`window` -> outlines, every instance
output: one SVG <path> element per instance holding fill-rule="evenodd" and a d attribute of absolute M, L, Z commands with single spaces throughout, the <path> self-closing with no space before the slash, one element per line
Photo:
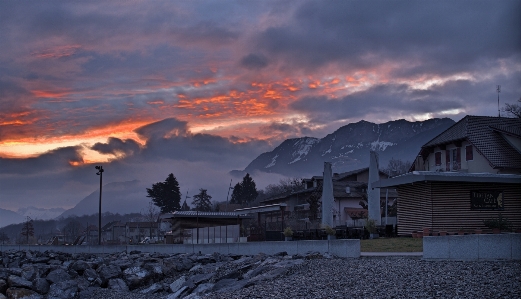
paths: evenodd
<path fill-rule="evenodd" d="M 446 171 L 455 171 L 461 169 L 461 151 L 459 147 L 458 148 L 450 149 L 451 150 L 446 150 Z"/>
<path fill-rule="evenodd" d="M 473 159 L 473 150 L 472 145 L 467 145 L 465 149 L 466 155 L 466 161 L 474 160 Z"/>
<path fill-rule="evenodd" d="M 440 166 L 441 164 L 441 152 L 436 152 L 435 155 L 435 164 L 436 166 Z"/>

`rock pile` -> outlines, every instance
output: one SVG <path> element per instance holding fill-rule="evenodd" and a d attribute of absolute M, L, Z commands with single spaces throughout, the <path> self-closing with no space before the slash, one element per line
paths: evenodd
<path fill-rule="evenodd" d="M 0 299 L 6 298 L 108 298 L 109 294 L 125 294 L 124 298 L 196 298 L 207 293 L 216 293 L 231 292 L 285 275 L 292 268 L 303 264 L 305 259 L 322 258 L 320 253 L 310 253 L 305 256 L 298 255 L 288 256 L 284 252 L 271 256 L 261 254 L 254 256 L 211 254 L 174 254 L 144 253 L 137 251 L 100 256 L 92 254 L 71 254 L 49 251 L 42 252 L 30 251 L 1 251 L 0 280 Z"/>

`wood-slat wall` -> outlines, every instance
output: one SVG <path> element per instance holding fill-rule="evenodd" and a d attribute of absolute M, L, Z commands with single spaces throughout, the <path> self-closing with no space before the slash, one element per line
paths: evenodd
<path fill-rule="evenodd" d="M 499 213 L 508 218 L 515 228 L 521 228 L 521 186 L 513 184 L 481 183 L 437 182 L 423 182 L 398 187 L 399 196 L 398 205 L 398 235 L 408 235 L 427 226 L 435 231 L 445 230 L 450 231 L 456 231 L 461 228 L 469 231 L 479 228 L 484 228 L 483 220 L 498 217 Z M 504 211 L 484 210 L 470 210 L 470 190 L 498 190 L 503 191 Z"/>
<path fill-rule="evenodd" d="M 430 188 L 424 183 L 420 183 L 418 184 L 404 185 L 397 188 L 398 193 L 397 212 L 397 219 L 398 235 L 409 235 L 414 231 L 422 229 L 424 227 L 431 227 L 431 215 Z"/>

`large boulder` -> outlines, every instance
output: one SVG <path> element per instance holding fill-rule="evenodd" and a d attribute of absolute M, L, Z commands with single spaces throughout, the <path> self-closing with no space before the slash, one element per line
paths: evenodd
<path fill-rule="evenodd" d="M 101 265 L 96 271 L 101 279 L 102 279 L 102 283 L 104 284 L 109 280 L 113 278 L 118 278 L 122 273 L 121 269 L 119 266 L 111 264 L 112 265 Z"/>
<path fill-rule="evenodd" d="M 13 275 L 10 275 L 8 278 L 7 282 L 9 287 L 24 288 L 28 289 L 32 289 L 32 282 L 25 279 L 21 277 Z"/>
<path fill-rule="evenodd" d="M 68 272 L 63 269 L 59 268 L 50 272 L 46 277 L 47 280 L 51 283 L 57 283 L 70 280 L 73 278 Z"/>
<path fill-rule="evenodd" d="M 71 299 L 76 297 L 79 291 L 77 282 L 74 280 L 69 280 L 65 281 L 62 281 L 57 283 L 53 283 L 50 287 L 50 289 L 47 295 L 47 298 L 60 299 L 67 299 L 71 298 Z"/>
<path fill-rule="evenodd" d="M 120 292 L 128 292 L 129 290 L 128 286 L 127 285 L 123 279 L 119 278 L 114 278 L 116 279 L 110 279 L 108 282 L 108 288 Z"/>
<path fill-rule="evenodd" d="M 141 267 L 131 267 L 129 268 L 128 268 L 123 271 L 124 279 L 127 285 L 128 285 L 130 290 L 143 286 L 148 280 L 151 276 L 151 273 L 147 270 Z"/>
<path fill-rule="evenodd" d="M 50 288 L 50 284 L 48 282 L 45 278 L 36 278 L 36 279 L 32 281 L 32 289 L 40 294 L 44 294 L 48 293 Z"/>
<path fill-rule="evenodd" d="M 69 269 L 76 271 L 79 275 L 83 275 L 84 271 L 91 268 L 89 264 L 86 262 L 82 260 L 78 260 L 71 264 L 70 263 Z"/>
<path fill-rule="evenodd" d="M 16 288 L 12 287 L 14 288 L 8 288 L 6 292 L 6 294 L 7 298 L 12 299 L 43 299 L 43 296 L 31 290 L 23 288 Z"/>
<path fill-rule="evenodd" d="M 0 293 L 5 294 L 6 291 L 8 287 L 6 280 L 2 279 L 0 279 Z"/>

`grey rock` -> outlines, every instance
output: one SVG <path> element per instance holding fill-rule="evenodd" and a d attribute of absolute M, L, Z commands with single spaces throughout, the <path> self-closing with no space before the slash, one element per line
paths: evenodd
<path fill-rule="evenodd" d="M 121 269 L 119 266 L 115 265 L 101 265 L 96 271 L 99 275 L 103 282 L 104 283 L 110 279 L 119 277 L 122 273 Z"/>
<path fill-rule="evenodd" d="M 182 298 L 183 292 L 184 292 L 189 288 L 185 286 L 184 286 L 178 290 L 172 294 L 171 293 L 168 297 L 167 295 L 167 299 L 173 299 Z"/>
<path fill-rule="evenodd" d="M 7 298 L 12 299 L 41 299 L 44 297 L 43 296 L 31 290 L 22 288 L 16 288 L 12 287 L 14 288 L 8 288 L 6 292 L 6 294 Z"/>
<path fill-rule="evenodd" d="M 141 286 L 150 278 L 151 274 L 149 271 L 143 268 L 139 267 L 131 267 L 129 268 L 128 268 L 123 271 L 124 279 L 127 284 L 131 290 L 137 288 Z"/>
<path fill-rule="evenodd" d="M 45 278 L 37 278 L 32 281 L 32 289 L 40 294 L 44 294 L 48 293 L 50 288 L 50 284 L 48 282 Z"/>
<path fill-rule="evenodd" d="M 48 257 L 32 257 L 34 258 L 30 259 L 31 263 L 35 264 L 40 263 L 46 263 L 51 259 Z"/>
<path fill-rule="evenodd" d="M 62 261 L 61 260 L 51 259 L 47 262 L 47 264 L 52 265 L 61 265 L 62 263 Z"/>
<path fill-rule="evenodd" d="M 102 283 L 102 281 L 98 274 L 94 269 L 90 268 L 88 268 L 83 272 L 83 276 L 88 282 L 92 284 L 97 283 L 95 284 L 101 285 Z"/>
<path fill-rule="evenodd" d="M 82 260 L 79 260 L 75 262 L 71 264 L 70 263 L 69 269 L 71 269 L 77 272 L 79 275 L 83 275 L 83 273 L 86 269 L 90 269 L 91 268 L 89 264 Z"/>
<path fill-rule="evenodd" d="M 25 279 L 21 277 L 13 275 L 10 275 L 8 278 L 7 282 L 9 287 L 24 288 L 28 289 L 32 289 L 32 282 Z"/>
<path fill-rule="evenodd" d="M 68 281 L 63 281 L 51 284 L 50 289 L 47 295 L 47 298 L 67 299 L 71 298 L 75 298 L 75 297 L 78 293 L 79 289 L 76 281 L 74 280 L 66 280 Z"/>
<path fill-rule="evenodd" d="M 38 272 L 39 274 L 38 268 L 32 265 L 24 265 L 22 268 L 22 277 L 27 280 L 31 280 L 31 281 L 38 277 Z"/>
<path fill-rule="evenodd" d="M 147 288 L 140 291 L 139 293 L 144 294 L 152 294 L 160 291 L 164 288 L 163 287 L 162 285 L 158 283 L 155 283 L 153 284 Z"/>
<path fill-rule="evenodd" d="M 183 285 L 183 286 L 187 286 L 189 289 L 193 289 L 199 284 L 203 282 L 207 282 L 209 280 L 214 276 L 215 276 L 215 272 L 211 272 L 213 273 L 203 274 L 197 274 L 190 277 L 189 277 Z"/>
<path fill-rule="evenodd" d="M 4 297 L 6 296 L 1 293 L 0 294 L 0 299 L 7 299 L 7 297 Z"/>
<path fill-rule="evenodd" d="M 248 282 L 244 280 L 238 281 L 235 279 L 223 279 L 215 283 L 215 284 L 212 290 L 214 292 L 221 293 L 226 292 L 230 292 L 243 288 L 247 283 Z"/>
<path fill-rule="evenodd" d="M 182 276 L 178 279 L 169 285 L 170 289 L 173 293 L 175 293 L 180 289 L 181 289 L 183 285 L 186 281 L 186 276 Z"/>
<path fill-rule="evenodd" d="M 128 292 L 129 290 L 129 289 L 127 285 L 122 278 L 115 278 L 114 279 L 110 279 L 108 282 L 108 288 L 119 292 Z"/>
<path fill-rule="evenodd" d="M 5 294 L 6 291 L 8 287 L 6 280 L 2 279 L 0 279 L 0 293 Z"/>
<path fill-rule="evenodd" d="M 210 292 L 213 288 L 215 284 L 213 283 L 203 283 L 199 285 L 192 291 L 192 294 L 204 294 Z"/>
<path fill-rule="evenodd" d="M 52 283 L 56 283 L 64 281 L 71 280 L 72 278 L 72 276 L 68 274 L 65 270 L 59 268 L 50 272 L 46 277 L 47 280 Z"/>

